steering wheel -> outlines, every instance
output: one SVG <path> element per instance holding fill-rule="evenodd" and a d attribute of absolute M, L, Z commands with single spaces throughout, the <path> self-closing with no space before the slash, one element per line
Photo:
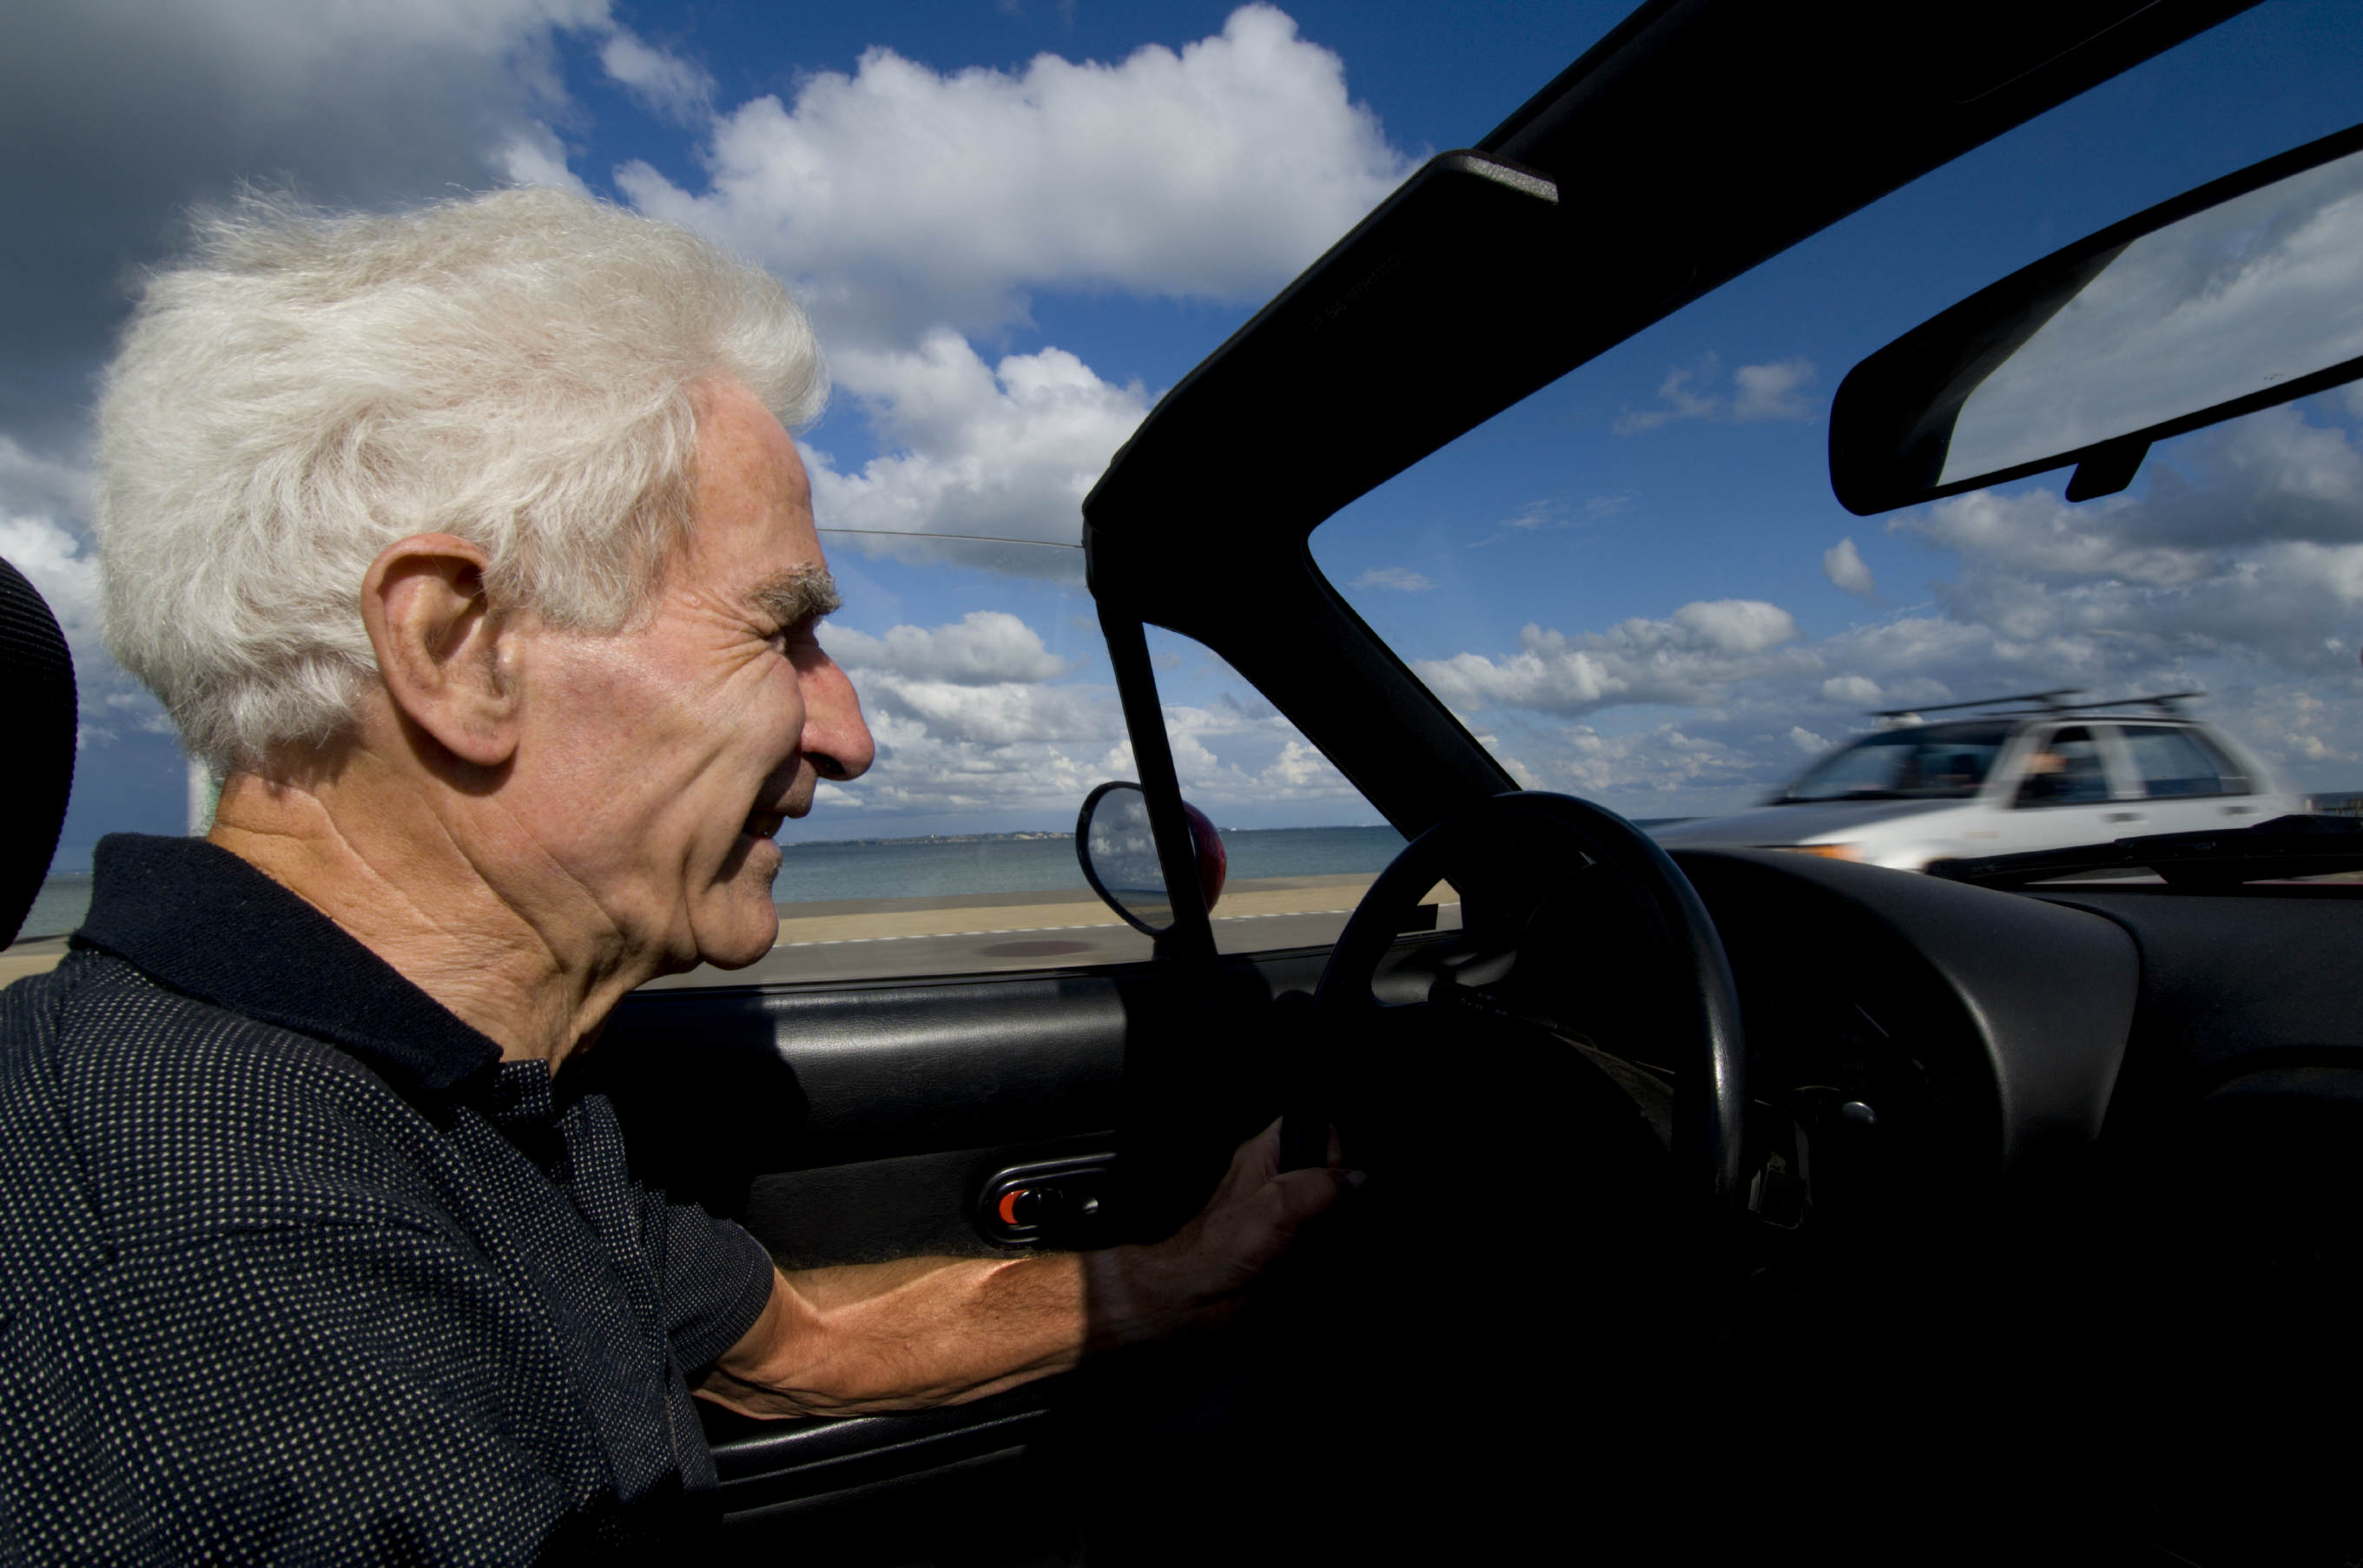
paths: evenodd
<path fill-rule="evenodd" d="M 1662 956 L 1673 984 L 1662 1005 L 1676 1070 L 1672 1163 L 1678 1200 L 1716 1211 L 1735 1210 L 1744 1200 L 1745 1043 L 1735 981 L 1718 934 L 1689 879 L 1655 842 L 1622 817 L 1571 797 L 1539 791 L 1509 792 L 1440 823 L 1404 848 L 1362 898 L 1326 966 L 1311 1007 L 1315 1037 L 1350 1043 L 1356 1021 L 1381 1007 L 1372 990 L 1376 971 L 1412 908 L 1439 879 L 1457 871 L 1472 887 L 1509 885 L 1522 867 L 1501 863 L 1505 845 L 1516 845 L 1529 873 L 1548 838 L 1568 844 L 1620 886 L 1643 933 Z M 1326 1155 L 1329 1121 L 1317 1083 L 1301 1084 L 1283 1118 L 1281 1164 L 1286 1170 L 1317 1165 Z"/>

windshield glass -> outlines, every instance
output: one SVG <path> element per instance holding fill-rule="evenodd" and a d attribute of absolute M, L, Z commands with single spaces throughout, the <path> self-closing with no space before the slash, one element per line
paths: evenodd
<path fill-rule="evenodd" d="M 1968 798 L 1979 792 L 2011 731 L 2007 724 L 1953 723 L 1901 729 L 1874 735 L 1844 748 L 1815 764 L 1775 799 L 1781 801 L 1813 801 L 1852 799 L 1912 798 Z"/>
<path fill-rule="evenodd" d="M 2363 387 L 2349 385 L 2157 444 L 2124 492 L 2072 503 L 2064 469 L 1875 517 L 1849 514 L 1833 496 L 1828 470 L 1829 401 L 1850 367 L 1942 310 L 2065 244 L 2212 180 L 2363 119 L 2363 62 L 2345 40 L 2335 77 L 2258 8 L 1995 140 L 1836 224 L 1636 334 L 1342 510 L 1311 535 L 1311 550 L 1331 585 L 1524 787 L 1573 793 L 1642 823 L 1727 816 L 1777 797 L 1836 751 L 1885 734 L 1876 715 L 2051 690 L 2071 703 L 2203 690 L 2192 713 L 2261 765 L 2258 789 L 2355 790 L 2363 724 L 2353 673 L 2363 635 Z M 1927 754 L 1932 727 L 1873 745 L 1796 784 L 1804 798 L 1972 792 L 1994 760 L 1986 747 Z M 2204 773 L 2169 757 L 2148 765 L 2167 790 L 2198 800 Z"/>

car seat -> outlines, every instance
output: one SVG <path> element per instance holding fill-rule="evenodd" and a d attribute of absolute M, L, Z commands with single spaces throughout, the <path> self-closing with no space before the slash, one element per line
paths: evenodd
<path fill-rule="evenodd" d="M 0 558 L 0 671 L 11 698 L 17 754 L 14 820 L 10 833 L 0 836 L 0 946 L 14 941 L 42 885 L 57 845 L 72 787 L 76 750 L 78 702 L 72 657 L 59 624 L 38 591 L 13 565 Z"/>

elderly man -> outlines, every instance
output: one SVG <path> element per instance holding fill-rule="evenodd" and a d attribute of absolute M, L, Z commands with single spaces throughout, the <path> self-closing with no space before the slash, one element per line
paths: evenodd
<path fill-rule="evenodd" d="M 758 1415 L 880 1411 L 974 1397 L 1072 1364 L 1092 1350 L 1216 1319 L 1347 1179 L 1335 1170 L 1276 1176 L 1270 1137 L 1246 1146 L 1202 1217 L 1165 1245 L 1002 1262 L 907 1264 L 802 1287 L 740 1231 L 633 1185 L 610 1108 L 564 1072 L 622 995 L 660 973 L 753 962 L 775 939 L 776 828 L 873 758 L 853 691 L 815 635 L 836 602 L 796 450 L 782 424 L 813 412 L 823 377 L 804 319 L 775 284 L 679 230 L 553 192 L 510 192 L 388 217 L 333 217 L 263 202 L 205 220 L 194 261 L 149 283 L 102 405 L 101 566 L 109 643 L 227 779 L 209 842 L 114 836 L 99 846 L 92 915 L 62 966 L 0 998 L 0 1541 L 21 1559 L 513 1559 L 651 1543 L 694 1522 L 714 1479 L 690 1390 Z"/>

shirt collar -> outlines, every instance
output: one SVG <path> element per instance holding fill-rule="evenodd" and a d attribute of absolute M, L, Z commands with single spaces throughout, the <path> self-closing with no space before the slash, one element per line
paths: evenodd
<path fill-rule="evenodd" d="M 238 856 L 201 839 L 117 834 L 101 838 L 94 856 L 93 904 L 73 943 L 117 955 L 170 988 L 263 1022 L 328 1041 L 359 1058 L 405 1097 L 450 1098 L 466 1084 L 471 1091 L 488 1087 L 500 1061 L 499 1047 L 420 989 L 325 914 Z"/>

